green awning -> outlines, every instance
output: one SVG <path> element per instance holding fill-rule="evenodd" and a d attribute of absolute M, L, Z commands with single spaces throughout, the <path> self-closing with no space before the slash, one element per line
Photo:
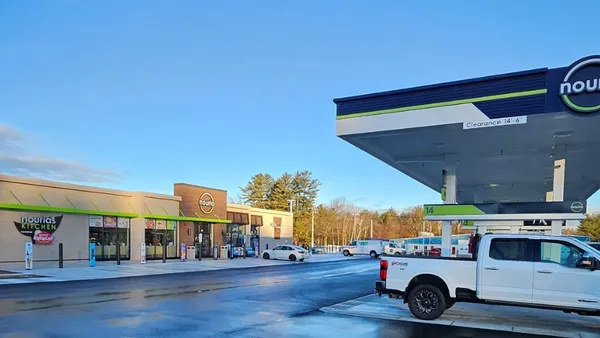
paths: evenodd
<path fill-rule="evenodd" d="M 149 219 L 169 220 L 180 221 L 191 221 L 195 222 L 216 223 L 224 223 L 228 224 L 232 222 L 229 220 L 214 219 L 206 218 L 193 217 L 181 216 L 157 215 L 153 214 L 143 214 L 142 217 Z"/>
<path fill-rule="evenodd" d="M 136 218 L 140 215 L 133 213 L 128 213 L 112 211 L 96 210 L 91 210 L 71 208 L 44 206 L 0 203 L 0 209 L 15 211 L 29 211 L 44 212 L 59 213 L 72 214 L 91 215 L 110 216 L 117 217 Z"/>

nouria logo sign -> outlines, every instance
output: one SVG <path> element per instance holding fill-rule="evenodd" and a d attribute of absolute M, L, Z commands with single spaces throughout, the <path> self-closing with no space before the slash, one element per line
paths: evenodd
<path fill-rule="evenodd" d="M 583 211 L 584 207 L 582 203 L 580 202 L 573 202 L 570 207 L 571 211 L 575 213 L 579 213 Z"/>
<path fill-rule="evenodd" d="M 581 114 L 590 114 L 600 111 L 600 56 L 593 56 L 578 61 L 570 67 L 560 85 L 559 94 L 567 107 L 574 112 Z"/>
<path fill-rule="evenodd" d="M 46 216 L 32 217 L 22 216 L 20 222 L 14 221 L 14 223 L 18 231 L 23 235 L 31 238 L 33 243 L 33 244 L 44 245 L 52 244 L 54 239 L 53 234 L 57 229 L 60 226 L 63 216 Z"/>
<path fill-rule="evenodd" d="M 211 214 L 215 207 L 215 202 L 213 197 L 210 193 L 206 192 L 201 195 L 201 196 L 198 203 L 201 211 L 205 214 Z"/>

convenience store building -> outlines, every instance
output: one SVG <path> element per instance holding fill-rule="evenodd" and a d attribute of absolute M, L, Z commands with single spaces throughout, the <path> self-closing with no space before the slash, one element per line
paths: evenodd
<path fill-rule="evenodd" d="M 278 244 L 291 243 L 293 236 L 293 218 L 292 213 L 252 208 L 247 206 L 227 204 L 227 191 L 181 183 L 174 184 L 174 194 L 170 195 L 145 192 L 130 192 L 3 175 L 0 175 L 0 263 L 24 262 L 24 247 L 26 242 L 33 242 L 33 261 L 58 261 L 58 245 L 63 242 L 65 261 L 89 260 L 89 241 L 97 243 L 96 259 L 105 261 L 116 260 L 118 249 L 122 260 L 140 261 L 142 242 L 146 247 L 146 259 L 180 259 L 182 245 L 198 246 L 203 257 L 213 257 L 213 247 L 229 245 L 235 247 L 251 246 L 259 251 Z"/>

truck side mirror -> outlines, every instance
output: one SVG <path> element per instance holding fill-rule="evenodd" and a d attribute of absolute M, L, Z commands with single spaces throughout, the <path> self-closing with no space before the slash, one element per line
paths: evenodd
<path fill-rule="evenodd" d="M 585 252 L 580 260 L 578 265 L 579 267 L 584 269 L 588 269 L 592 271 L 596 270 L 598 267 L 599 262 L 592 256 L 589 253 Z"/>

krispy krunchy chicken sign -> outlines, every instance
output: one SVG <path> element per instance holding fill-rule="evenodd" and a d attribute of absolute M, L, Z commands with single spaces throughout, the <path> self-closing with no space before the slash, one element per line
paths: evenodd
<path fill-rule="evenodd" d="M 63 217 L 63 215 L 60 216 L 35 216 L 37 217 L 25 216 L 21 217 L 20 222 L 14 221 L 16 229 L 23 235 L 31 238 L 33 243 L 39 245 L 51 245 L 54 239 L 53 234 L 60 225 Z"/>

